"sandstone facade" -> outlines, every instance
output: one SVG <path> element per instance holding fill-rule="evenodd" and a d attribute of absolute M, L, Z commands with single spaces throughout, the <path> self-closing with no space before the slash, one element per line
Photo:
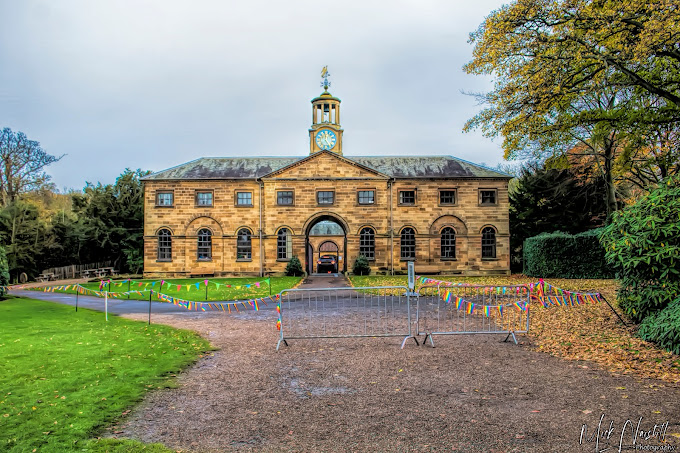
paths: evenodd
<path fill-rule="evenodd" d="M 408 259 L 402 257 L 401 234 L 404 228 L 412 228 L 415 234 L 416 271 L 469 275 L 509 273 L 508 178 L 461 178 L 457 179 L 393 178 L 368 169 L 329 152 L 319 152 L 290 167 L 258 179 L 190 180 L 145 180 L 145 276 L 229 275 L 265 275 L 282 273 L 290 257 L 278 259 L 277 244 L 279 231 L 283 228 L 290 230 L 292 255 L 299 257 L 308 271 L 313 271 L 321 242 L 331 241 L 337 244 L 339 270 L 350 271 L 360 249 L 360 232 L 368 226 L 374 233 L 374 259 L 370 261 L 373 273 L 404 272 Z M 312 227 L 322 220 L 332 220 L 342 227 L 345 236 L 308 236 Z M 441 257 L 441 231 L 450 226 L 455 230 L 455 258 Z M 495 232 L 495 257 L 482 257 L 482 230 L 490 226 Z M 206 228 L 212 234 L 210 259 L 198 258 L 198 232 Z M 244 228 L 250 236 L 250 258 L 237 257 L 237 235 Z M 159 257 L 159 233 L 163 229 L 171 233 L 171 258 Z M 482 190 L 496 192 L 496 203 L 482 204 L 479 197 Z M 212 206 L 197 206 L 197 193 L 212 193 Z M 292 192 L 292 205 L 279 205 L 277 199 L 278 192 Z M 317 192 L 333 192 L 332 204 L 318 204 Z M 401 191 L 414 192 L 416 198 L 412 204 L 399 203 Z M 373 204 L 359 204 L 359 191 L 374 193 Z M 440 204 L 442 191 L 455 193 L 455 204 Z M 157 204 L 158 195 L 172 193 L 172 205 L 166 206 Z M 237 205 L 237 193 L 250 193 L 251 205 Z"/>

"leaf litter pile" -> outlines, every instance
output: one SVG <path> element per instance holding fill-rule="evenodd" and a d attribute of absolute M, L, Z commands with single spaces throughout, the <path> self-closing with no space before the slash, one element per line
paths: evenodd
<path fill-rule="evenodd" d="M 596 430 L 602 414 L 607 425 L 614 421 L 616 441 L 599 442 L 618 449 L 618 437 L 624 421 L 642 419 L 641 430 L 669 422 L 663 442 L 654 437 L 648 444 L 680 446 L 680 392 L 677 358 L 633 337 L 632 331 L 621 324 L 605 303 L 575 307 L 532 308 L 531 337 L 519 336 L 520 345 L 502 341 L 505 335 L 460 335 L 437 338 L 436 348 L 409 343 L 401 350 L 401 338 L 292 340 L 276 353 L 276 312 L 270 307 L 260 311 L 229 315 L 214 313 L 157 314 L 155 321 L 197 331 L 220 350 L 210 354 L 179 378 L 179 388 L 155 392 L 111 430 L 117 436 L 162 443 L 178 451 L 464 451 L 495 452 L 592 451 L 595 444 L 578 441 L 583 425 Z M 599 290 L 613 303 L 615 288 L 613 281 L 550 280 L 551 284 L 569 290 Z M 485 284 L 526 283 L 518 277 L 486 279 Z M 390 284 L 383 279 L 374 284 Z"/>

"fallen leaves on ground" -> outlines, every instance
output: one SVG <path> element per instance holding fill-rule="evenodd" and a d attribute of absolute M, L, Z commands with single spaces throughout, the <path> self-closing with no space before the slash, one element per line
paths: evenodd
<path fill-rule="evenodd" d="M 531 306 L 531 320 L 529 336 L 535 349 L 569 360 L 580 360 L 591 361 L 614 373 L 633 374 L 642 377 L 658 379 L 671 383 L 680 384 L 680 356 L 673 354 L 635 336 L 637 327 L 623 315 L 616 302 L 617 281 L 610 279 L 546 279 L 551 285 L 565 290 L 585 292 L 600 292 L 626 321 L 628 326 L 624 325 L 606 303 L 580 305 L 575 307 L 549 306 L 545 308 L 538 303 Z M 534 283 L 539 279 L 518 275 L 506 276 L 465 277 L 455 276 L 430 276 L 434 279 L 451 282 L 484 285 L 520 285 Z M 351 277 L 353 286 L 380 286 L 407 285 L 407 276 L 370 276 L 366 277 Z"/>

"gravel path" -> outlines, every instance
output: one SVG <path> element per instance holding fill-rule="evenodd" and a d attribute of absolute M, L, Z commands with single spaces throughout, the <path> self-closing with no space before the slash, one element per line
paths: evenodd
<path fill-rule="evenodd" d="M 197 331 L 220 349 L 180 376 L 180 388 L 153 393 L 121 425 L 111 428 L 119 436 L 164 443 L 172 448 L 203 452 L 232 451 L 405 451 L 546 452 L 596 451 L 595 442 L 578 442 L 584 422 L 592 434 L 604 413 L 603 432 L 612 420 L 614 430 L 608 445 L 618 448 L 623 425 L 629 418 L 635 426 L 642 416 L 641 429 L 648 430 L 669 421 L 665 440 L 679 449 L 678 438 L 670 434 L 680 432 L 680 388 L 660 382 L 613 375 L 586 363 L 568 362 L 532 350 L 528 344 L 502 343 L 503 336 L 474 336 L 438 337 L 437 348 L 409 345 L 403 350 L 399 349 L 401 339 L 296 340 L 277 354 L 274 311 L 233 315 L 206 313 L 189 316 L 157 315 L 154 321 Z M 624 447 L 633 445 L 630 427 L 623 440 Z M 637 444 L 658 445 L 656 437 Z M 598 450 L 606 448 L 606 441 L 601 441 Z"/>

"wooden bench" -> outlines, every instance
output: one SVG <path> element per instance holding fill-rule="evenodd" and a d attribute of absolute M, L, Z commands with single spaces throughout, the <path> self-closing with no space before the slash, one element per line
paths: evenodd
<path fill-rule="evenodd" d="M 44 273 L 42 274 L 41 274 L 36 277 L 37 281 L 41 282 L 50 281 L 56 280 L 56 277 L 54 273 Z"/>
<path fill-rule="evenodd" d="M 214 271 L 210 272 L 211 271 L 190 271 L 189 276 L 189 278 L 208 277 L 214 277 Z"/>
<path fill-rule="evenodd" d="M 416 274 L 421 275 L 425 274 L 430 275 L 435 274 L 439 274 L 441 273 L 441 269 L 436 265 L 423 265 L 415 264 L 414 269 Z"/>

